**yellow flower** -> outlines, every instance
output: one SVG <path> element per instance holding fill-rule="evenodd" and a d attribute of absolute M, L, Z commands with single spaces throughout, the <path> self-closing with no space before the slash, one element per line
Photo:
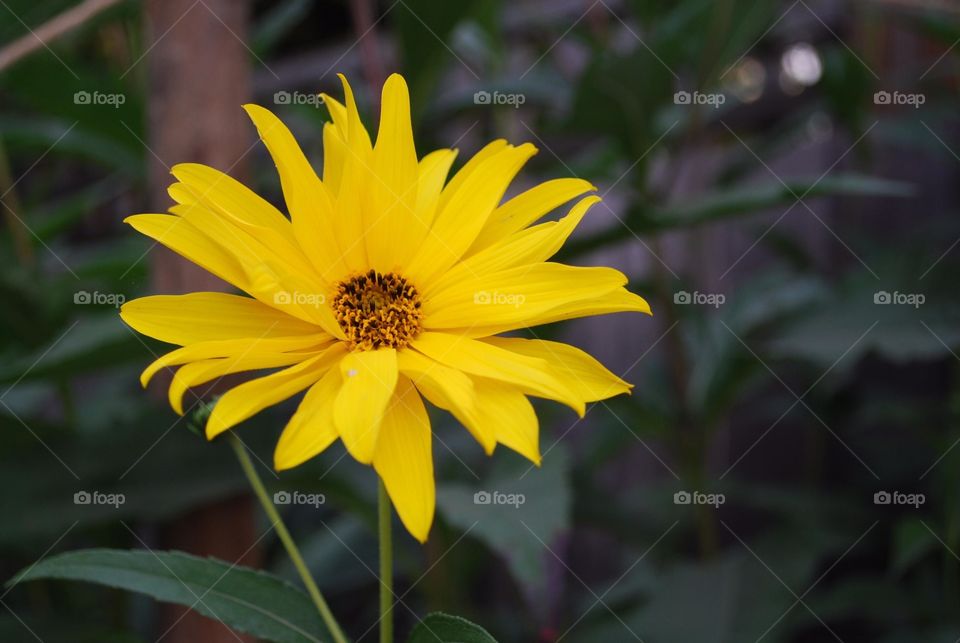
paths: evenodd
<path fill-rule="evenodd" d="M 270 111 L 255 105 L 244 106 L 277 166 L 289 217 L 231 177 L 200 164 L 174 166 L 170 214 L 138 214 L 125 219 L 136 229 L 251 296 L 211 292 L 143 297 L 123 305 L 121 317 L 140 333 L 181 347 L 152 362 L 140 378 L 144 386 L 161 368 L 178 366 L 169 389 L 170 404 L 180 414 L 187 389 L 243 370 L 282 369 L 236 386 L 221 396 L 206 423 L 209 440 L 267 407 L 307 390 L 279 440 L 274 457 L 277 470 L 293 468 L 323 451 L 339 437 L 355 460 L 372 465 L 383 481 L 405 527 L 421 542 L 427 538 L 435 508 L 431 429 L 421 396 L 457 418 L 490 455 L 499 443 L 539 464 L 538 421 L 527 395 L 561 401 L 583 416 L 585 403 L 628 392 L 631 387 L 584 352 L 565 343 L 493 336 L 499 333 L 560 320 L 621 311 L 651 312 L 644 299 L 625 290 L 626 276 L 606 267 L 575 267 L 548 262 L 599 196 L 583 197 L 559 222 L 536 222 L 557 207 L 596 188 L 583 179 L 550 180 L 500 204 L 512 179 L 537 149 L 527 143 L 515 147 L 500 139 L 484 147 L 447 181 L 457 150 L 438 149 L 419 160 L 414 146 L 406 82 L 396 73 L 383 86 L 381 118 L 375 146 L 360 119 L 350 87 L 342 75 L 345 103 L 323 95 L 333 121 L 323 126 L 324 170 L 319 178 L 290 132 Z"/>

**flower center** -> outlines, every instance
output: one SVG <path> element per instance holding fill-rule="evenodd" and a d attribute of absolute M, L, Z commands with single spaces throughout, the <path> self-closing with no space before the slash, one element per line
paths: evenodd
<path fill-rule="evenodd" d="M 369 272 L 355 276 L 337 284 L 333 300 L 334 313 L 351 350 L 373 350 L 384 347 L 403 348 L 421 331 L 421 302 L 417 290 L 404 278 L 394 273 L 381 273 L 371 269 Z"/>

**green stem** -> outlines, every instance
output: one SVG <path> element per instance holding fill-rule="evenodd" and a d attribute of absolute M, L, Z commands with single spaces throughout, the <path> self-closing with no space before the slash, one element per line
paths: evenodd
<path fill-rule="evenodd" d="M 392 538 L 391 523 L 392 516 L 390 499 L 383 481 L 379 478 L 378 485 L 378 517 L 380 568 L 380 643 L 393 643 L 393 618 L 392 614 L 393 596 Z"/>
<path fill-rule="evenodd" d="M 241 441 L 231 431 L 229 440 L 243 470 L 264 510 L 271 521 L 282 543 L 327 627 L 335 643 L 347 643 L 347 640 L 315 582 L 287 528 L 268 494 L 256 469 Z"/>

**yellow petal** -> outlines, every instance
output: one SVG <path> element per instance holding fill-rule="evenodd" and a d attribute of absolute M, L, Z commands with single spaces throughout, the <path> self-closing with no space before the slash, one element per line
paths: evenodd
<path fill-rule="evenodd" d="M 439 204 L 439 209 L 443 209 L 452 197 L 460 188 L 463 184 L 486 160 L 499 153 L 507 149 L 508 145 L 507 141 L 503 139 L 496 139 L 486 145 L 472 157 L 455 173 L 442 192 Z"/>
<path fill-rule="evenodd" d="M 231 176 L 205 165 L 193 163 L 181 163 L 172 167 L 171 172 L 189 192 L 178 192 L 184 200 L 174 197 L 180 203 L 196 201 L 204 204 L 239 224 L 274 230 L 285 238 L 292 241 L 293 237 L 290 221 L 271 204 Z"/>
<path fill-rule="evenodd" d="M 273 374 L 246 382 L 232 389 L 219 398 L 208 420 L 206 427 L 206 436 L 211 440 L 221 433 L 268 407 L 283 401 L 316 383 L 330 366 L 341 358 L 345 350 L 343 343 L 337 342 L 321 353 L 301 363 Z"/>
<path fill-rule="evenodd" d="M 330 368 L 322 379 L 311 387 L 281 435 L 274 454 L 274 465 L 277 470 L 289 469 L 299 465 L 323 451 L 338 438 L 333 418 L 333 404 L 341 384 L 340 369 Z"/>
<path fill-rule="evenodd" d="M 337 100 L 325 93 L 321 93 L 320 95 L 324 103 L 327 107 L 331 117 L 333 126 L 345 141 L 348 133 L 348 122 L 349 118 L 347 110 L 345 106 Z"/>
<path fill-rule="evenodd" d="M 342 254 L 333 233 L 333 202 L 325 187 L 306 158 L 289 129 L 271 112 L 257 105 L 249 104 L 244 107 L 257 129 L 261 138 L 268 149 L 277 167 L 295 235 L 304 251 L 325 279 L 331 280 L 343 274 L 345 270 L 340 258 Z"/>
<path fill-rule="evenodd" d="M 440 149 L 426 155 L 419 163 L 416 209 L 428 226 L 432 223 L 448 173 L 458 153 L 456 149 Z"/>
<path fill-rule="evenodd" d="M 614 269 L 601 267 L 575 267 L 554 263 L 542 263 L 529 266 L 521 266 L 486 275 L 464 278 L 442 291 L 425 293 L 423 307 L 424 327 L 434 329 L 463 327 L 473 324 L 479 326 L 522 322 L 535 319 L 554 308 L 574 301 L 590 299 L 614 290 L 627 282 L 626 276 Z"/>
<path fill-rule="evenodd" d="M 346 114 L 346 128 L 341 130 L 346 133 L 346 139 L 352 148 L 357 152 L 363 154 L 370 151 L 371 147 L 370 138 L 368 133 L 361 120 L 352 89 L 343 73 L 337 75 L 341 81 L 344 92 L 344 107 Z"/>
<path fill-rule="evenodd" d="M 318 352 L 297 351 L 286 353 L 267 353 L 259 352 L 238 354 L 228 357 L 196 361 L 181 366 L 174 374 L 168 390 L 168 401 L 174 411 L 180 415 L 184 414 L 183 399 L 189 389 L 206 383 L 213 382 L 208 388 L 208 392 L 214 389 L 219 381 L 226 376 L 244 372 L 275 368 L 299 364 L 317 355 Z M 194 394 L 193 399 L 199 401 L 205 393 L 199 395 Z"/>
<path fill-rule="evenodd" d="M 587 197 L 574 206 L 568 215 L 556 222 L 549 222 L 519 231 L 487 247 L 457 264 L 430 286 L 433 292 L 439 292 L 452 287 L 469 278 L 492 273 L 517 266 L 529 265 L 545 261 L 557 252 L 582 219 L 588 209 L 595 203 L 599 201 L 600 197 Z"/>
<path fill-rule="evenodd" d="M 302 271 L 319 275 L 295 239 L 290 222 L 277 212 L 283 223 L 272 225 L 265 225 L 234 214 L 238 210 L 229 211 L 224 208 L 232 205 L 214 203 L 208 200 L 195 188 L 183 183 L 174 183 L 168 189 L 169 194 L 178 204 L 170 208 L 170 212 L 182 217 L 194 225 L 215 243 L 240 260 L 242 264 L 258 263 L 259 257 L 264 255 L 282 257 Z"/>
<path fill-rule="evenodd" d="M 120 315 L 127 324 L 140 333 L 167 343 L 185 345 L 197 342 L 230 339 L 286 337 L 298 335 L 316 336 L 318 327 L 286 315 L 251 298 L 231 294 L 212 292 L 197 292 L 183 295 L 160 295 L 144 297 L 125 303 L 121 308 Z"/>
<path fill-rule="evenodd" d="M 239 262 L 241 266 L 248 274 L 258 270 L 264 265 L 281 266 L 302 276 L 303 281 L 311 282 L 315 290 L 320 289 L 325 282 L 300 250 L 274 231 L 266 228 L 258 228 L 250 226 L 240 227 L 230 219 L 202 205 L 194 203 L 188 205 L 180 204 L 171 206 L 170 212 L 181 217 L 194 226 Z"/>
<path fill-rule="evenodd" d="M 536 148 L 528 143 L 515 148 L 510 146 L 484 160 L 455 190 L 446 203 L 442 204 L 424 241 L 413 260 L 405 269 L 405 273 L 424 286 L 450 268 L 467 250 L 502 197 L 510 183 L 527 160 L 536 153 Z"/>
<path fill-rule="evenodd" d="M 574 177 L 548 181 L 532 188 L 511 199 L 502 205 L 492 214 L 468 253 L 472 254 L 513 233 L 526 227 L 561 205 L 582 194 L 596 189 L 591 183 Z"/>
<path fill-rule="evenodd" d="M 239 261 L 192 224 L 178 216 L 163 214 L 140 214 L 127 217 L 123 220 L 139 232 L 149 237 L 207 271 L 242 290 L 249 288 L 249 280 Z"/>
<path fill-rule="evenodd" d="M 542 462 L 539 446 L 539 424 L 535 411 L 526 396 L 514 387 L 484 378 L 474 378 L 474 384 L 479 412 L 478 423 L 495 434 L 497 442 L 524 456 L 537 466 Z"/>
<path fill-rule="evenodd" d="M 167 353 L 154 361 L 142 372 L 140 379 L 142 386 L 146 387 L 154 375 L 164 368 L 202 360 L 222 358 L 249 353 L 277 353 L 318 347 L 333 340 L 332 336 L 322 333 L 318 334 L 288 337 L 268 338 L 251 337 L 240 339 L 229 339 L 206 341 L 192 344 Z"/>
<path fill-rule="evenodd" d="M 426 541 L 433 520 L 435 508 L 435 486 L 433 468 L 431 429 L 429 419 L 419 394 L 410 381 L 401 377 L 397 383 L 396 390 L 384 415 L 373 461 L 374 468 L 383 481 L 393 504 L 401 521 L 410 533 L 421 543 Z"/>
<path fill-rule="evenodd" d="M 589 354 L 577 348 L 564 343 L 537 339 L 490 337 L 483 342 L 517 353 L 545 360 L 556 373 L 586 402 L 602 400 L 624 393 L 629 393 L 632 386 L 615 375 Z"/>
<path fill-rule="evenodd" d="M 445 330 L 445 332 L 467 336 L 484 338 L 513 330 L 577 318 L 623 312 L 636 312 L 652 315 L 649 305 L 643 298 L 622 288 L 617 289 L 593 298 L 566 302 L 543 313 L 524 320 L 488 325 L 472 323 L 468 326 Z"/>
<path fill-rule="evenodd" d="M 325 123 L 322 134 L 324 155 L 323 176 L 323 182 L 332 196 L 338 194 L 342 178 L 346 152 L 346 144 L 338 130 L 332 123 Z"/>
<path fill-rule="evenodd" d="M 445 366 L 430 358 L 414 350 L 407 348 L 398 352 L 398 368 L 401 374 L 409 378 L 433 405 L 450 412 L 473 436 L 482 446 L 487 455 L 492 454 L 496 444 L 496 436 L 493 427 L 481 420 L 481 410 L 476 406 L 473 382 L 470 377 L 461 371 Z"/>
<path fill-rule="evenodd" d="M 383 85 L 380 124 L 372 160 L 374 181 L 368 187 L 372 196 L 372 215 L 365 231 L 370 266 L 382 272 L 395 269 L 399 249 L 409 253 L 410 247 L 422 237 L 422 231 L 426 229 L 425 222 L 419 218 L 416 210 L 418 165 L 412 130 L 408 89 L 400 74 L 392 74 Z"/>
<path fill-rule="evenodd" d="M 334 228 L 342 254 L 343 262 L 349 271 L 361 271 L 370 267 L 367 255 L 366 226 L 376 214 L 372 209 L 371 187 L 377 179 L 372 168 L 372 149 L 369 136 L 361 121 L 351 87 L 342 73 L 340 77 L 344 89 L 346 124 L 336 124 L 345 144 L 343 150 L 343 170 L 335 201 L 336 215 Z"/>
<path fill-rule="evenodd" d="M 467 373 L 496 380 L 513 386 L 525 393 L 559 401 L 569 406 L 583 417 L 585 404 L 564 381 L 551 371 L 549 363 L 542 359 L 529 357 L 476 340 L 437 332 L 422 332 L 412 343 L 412 347 L 441 363 Z"/>
<path fill-rule="evenodd" d="M 383 415 L 396 386 L 398 376 L 396 351 L 391 348 L 348 353 L 340 362 L 340 371 L 343 381 L 334 403 L 334 420 L 340 436 L 351 455 L 361 463 L 369 464 L 373 458 Z"/>

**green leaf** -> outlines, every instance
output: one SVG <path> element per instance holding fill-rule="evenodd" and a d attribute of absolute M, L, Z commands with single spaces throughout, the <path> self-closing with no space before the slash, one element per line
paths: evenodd
<path fill-rule="evenodd" d="M 252 47 L 257 56 L 266 56 L 283 38 L 288 33 L 305 19 L 311 8 L 312 0 L 287 0 L 269 9 L 263 17 L 258 21 L 253 30 Z"/>
<path fill-rule="evenodd" d="M 6 586 L 11 587 L 24 581 L 44 579 L 63 579 L 80 580 L 146 594 L 161 601 L 185 605 L 205 616 L 215 619 L 236 630 L 278 643 L 320 642 L 325 639 L 326 633 L 319 616 L 306 594 L 288 583 L 266 573 L 232 565 L 218 560 L 201 558 L 178 552 L 159 552 L 92 549 L 61 554 L 42 561 L 26 569 Z"/>
<path fill-rule="evenodd" d="M 850 173 L 815 180 L 786 180 L 784 185 L 775 180 L 765 185 L 739 185 L 722 189 L 679 204 L 674 204 L 652 211 L 643 203 L 636 204 L 627 212 L 622 225 L 614 225 L 593 235 L 567 244 L 561 256 L 567 258 L 628 238 L 629 234 L 624 225 L 635 235 L 654 234 L 676 229 L 690 229 L 696 226 L 748 216 L 773 208 L 793 206 L 796 212 L 806 212 L 802 204 L 794 204 L 800 196 L 806 201 L 818 197 L 834 196 L 891 197 L 908 197 L 913 193 L 911 184 Z"/>
<path fill-rule="evenodd" d="M 937 549 L 939 544 L 935 538 L 920 519 L 909 518 L 902 520 L 896 525 L 893 536 L 893 558 L 891 569 L 898 574 L 903 574 L 932 551 Z"/>
<path fill-rule="evenodd" d="M 476 76 L 477 72 L 455 54 L 448 44 L 455 27 L 475 11 L 483 3 L 478 0 L 466 0 L 459 2 L 438 2 L 431 0 L 407 0 L 392 11 L 404 64 L 415 111 L 424 108 L 428 95 L 442 68 L 446 66 L 467 67 L 463 71 Z"/>
<path fill-rule="evenodd" d="M 769 208 L 794 203 L 800 195 L 806 200 L 822 196 L 844 195 L 853 196 L 887 196 L 906 197 L 912 194 L 912 187 L 906 183 L 855 174 L 847 174 L 824 178 L 818 181 L 787 180 L 783 185 L 777 181 L 761 187 L 751 185 L 729 189 L 705 196 L 698 200 L 685 204 L 670 207 L 652 216 L 654 227 L 668 228 L 706 223 L 711 221 L 745 215 Z"/>
<path fill-rule="evenodd" d="M 438 508 L 449 522 L 469 532 L 503 557 L 530 599 L 534 600 L 546 583 L 546 568 L 550 555 L 545 546 L 554 546 L 557 538 L 570 524 L 570 504 L 569 457 L 561 445 L 548 452 L 539 470 L 525 460 L 515 459 L 515 465 L 501 470 L 473 485 L 441 484 L 437 492 Z"/>
<path fill-rule="evenodd" d="M 438 612 L 430 614 L 421 621 L 411 634 L 408 643 L 497 643 L 495 639 L 482 627 L 460 617 Z"/>

